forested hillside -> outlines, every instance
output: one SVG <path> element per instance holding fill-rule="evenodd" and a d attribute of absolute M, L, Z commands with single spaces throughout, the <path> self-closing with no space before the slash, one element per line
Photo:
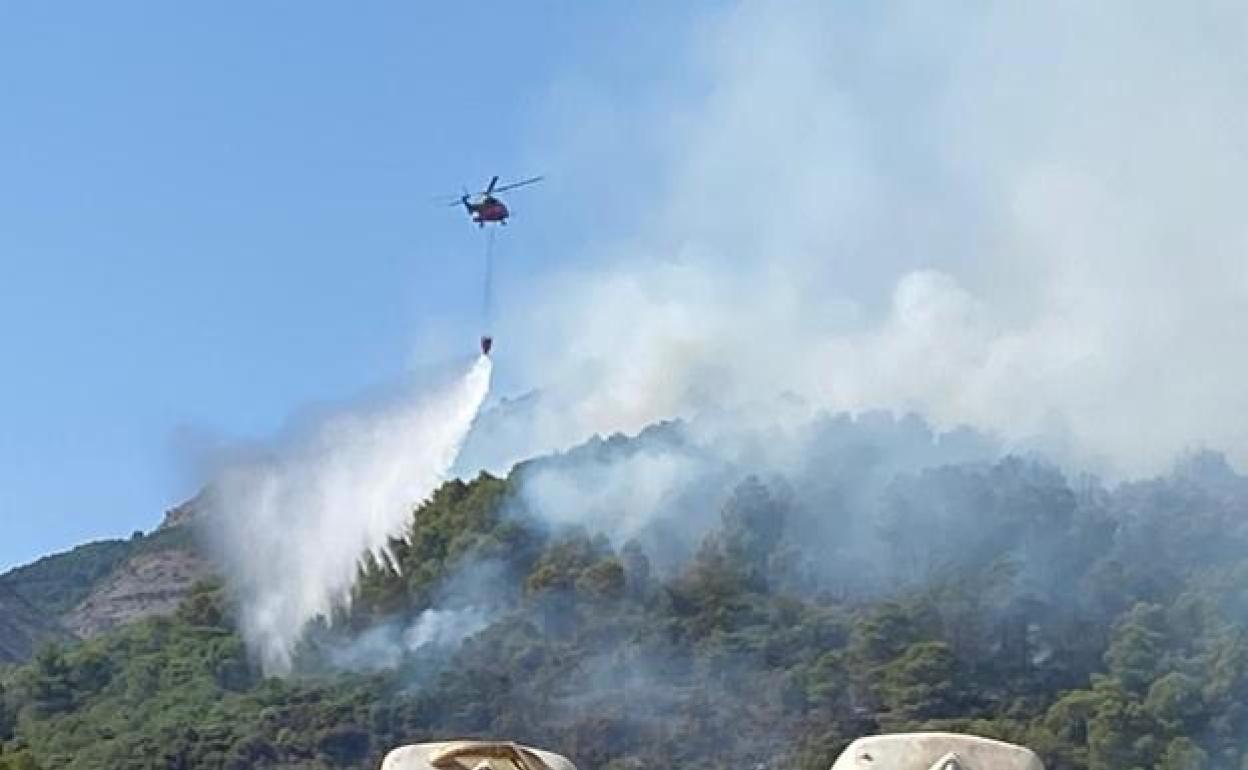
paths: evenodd
<path fill-rule="evenodd" d="M 0 585 L 0 664 L 24 661 L 30 658 L 38 645 L 51 641 L 68 639 L 69 635 L 54 618 L 50 618 L 8 587 Z"/>
<path fill-rule="evenodd" d="M 62 553 L 50 555 L 0 575 L 0 663 L 18 663 L 28 661 L 39 644 L 51 640 L 71 641 L 76 638 L 88 638 L 119 624 L 151 615 L 172 613 L 195 581 L 212 573 L 191 535 L 183 507 L 168 512 L 165 523 L 148 535 L 137 531 L 128 539 L 105 540 L 84 544 Z"/>
<path fill-rule="evenodd" d="M 75 646 L 48 646 L 30 664 L 4 673 L 0 768 L 368 768 L 396 743 L 456 736 L 504 736 L 565 752 L 583 768 L 788 766 L 824 770 L 849 739 L 872 731 L 923 728 L 966 730 L 1029 745 L 1055 770 L 1241 768 L 1248 759 L 1242 736 L 1248 733 L 1248 484 L 1215 455 L 1195 455 L 1163 478 L 1111 487 L 1019 458 L 902 468 L 882 461 L 892 445 L 830 422 L 831 450 L 785 474 L 739 475 L 682 500 L 673 511 L 707 523 L 687 559 L 655 558 L 645 536 L 617 543 L 588 527 L 554 525 L 525 486 L 550 468 L 631 455 L 656 440 L 679 445 L 681 431 L 592 444 L 566 456 L 521 465 L 508 477 L 449 482 L 413 515 L 406 537 L 392 544 L 393 563 L 365 562 L 352 606 L 309 632 L 297 655 L 297 676 L 266 680 L 250 662 L 222 587 L 202 583 L 173 617 L 143 620 Z"/>
<path fill-rule="evenodd" d="M 129 555 L 133 546 L 131 541 L 116 539 L 97 541 L 79 546 L 69 551 L 44 557 L 30 564 L 16 568 L 0 576 L 0 584 L 21 596 L 33 606 L 50 615 L 59 615 L 71 609 L 87 595 L 95 583 L 104 578 Z"/>

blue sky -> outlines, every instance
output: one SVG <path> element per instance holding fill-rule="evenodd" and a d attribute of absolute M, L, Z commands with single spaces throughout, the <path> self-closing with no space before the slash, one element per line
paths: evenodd
<path fill-rule="evenodd" d="M 153 527 L 164 510 L 194 491 L 193 448 L 197 443 L 267 435 L 303 406 L 350 395 L 443 355 L 455 334 L 469 350 L 478 334 L 480 242 L 456 210 L 431 206 L 429 199 L 497 173 L 512 177 L 553 171 L 539 166 L 557 139 L 549 127 L 577 108 L 564 95 L 592 93 L 607 104 L 663 87 L 665 67 L 693 23 L 694 5 L 671 9 L 664 3 L 215 3 L 203 6 L 130 2 L 56 4 L 16 2 L 0 5 L 0 461 L 0 569 L 83 541 Z M 554 176 L 512 201 L 518 215 L 506 235 L 504 272 L 538 272 L 575 257 L 595 228 L 583 195 L 587 180 Z"/>
<path fill-rule="evenodd" d="M 458 212 L 429 200 L 490 177 L 547 174 L 547 181 L 513 197 L 514 221 L 500 236 L 495 398 L 542 386 L 544 412 L 505 454 L 512 458 L 715 406 L 764 403 L 783 388 L 822 410 L 913 409 L 941 429 L 966 424 L 995 433 L 1011 448 L 1041 449 L 1071 467 L 1120 478 L 1163 472 L 1181 452 L 1209 446 L 1248 468 L 1244 351 L 1248 312 L 1244 200 L 1248 11 L 1236 4 L 1190 7 L 1161 2 L 1008 4 L 834 3 L 821 0 L 494 4 L 230 2 L 199 5 L 124 2 L 0 5 L 0 568 L 87 540 L 149 527 L 201 482 L 205 450 L 271 436 L 295 414 L 470 357 L 480 330 L 482 236 Z"/>

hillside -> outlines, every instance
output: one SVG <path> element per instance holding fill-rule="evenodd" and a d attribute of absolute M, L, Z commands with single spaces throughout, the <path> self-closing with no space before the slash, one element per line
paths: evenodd
<path fill-rule="evenodd" d="M 30 564 L 18 567 L 0 576 L 0 586 L 13 591 L 46 615 L 58 616 L 71 609 L 85 598 L 95 584 L 114 570 L 131 552 L 133 546 L 128 540 L 104 540 L 81 545 L 69 551 L 44 557 Z"/>
<path fill-rule="evenodd" d="M 8 587 L 0 585 L 0 664 L 20 662 L 29 659 L 40 644 L 52 641 L 67 641 L 71 637 L 58 623 Z"/>
<path fill-rule="evenodd" d="M 571 453 L 520 466 L 510 477 L 447 483 L 415 513 L 404 540 L 392 544 L 397 567 L 365 564 L 351 609 L 308 631 L 292 680 L 264 679 L 250 662 L 220 587 L 201 584 L 171 617 L 150 618 L 103 633 L 85 644 L 47 651 L 6 677 L 0 720 L 12 723 L 0 767 L 91 768 L 371 768 L 393 744 L 452 735 L 507 737 L 563 751 L 584 768 L 771 766 L 823 770 L 849 739 L 872 731 L 917 728 L 968 730 L 1033 746 L 1052 770 L 1241 767 L 1246 757 L 1248 678 L 1248 484 L 1215 455 L 1198 455 L 1161 478 L 1110 487 L 1019 458 L 939 464 L 937 458 L 956 454 L 950 437 L 932 436 L 912 422 L 831 419 L 811 427 L 806 461 L 777 476 L 688 470 L 690 483 L 667 490 L 685 501 L 632 540 L 613 541 L 593 529 L 550 521 L 550 496 L 531 493 L 537 476 L 697 454 L 702 446 L 680 425 L 589 444 Z M 653 559 L 644 540 L 677 513 L 704 524 L 687 558 Z"/>
<path fill-rule="evenodd" d="M 148 536 L 137 532 L 128 540 L 106 540 L 85 544 L 63 553 L 51 555 L 0 575 L 0 662 L 21 662 L 29 659 L 43 638 L 66 640 L 89 637 L 116 625 L 153 615 L 171 613 L 187 594 L 192 584 L 210 575 L 210 565 L 199 555 L 187 527 L 187 506 L 179 506 L 168 513 L 161 526 Z"/>
<path fill-rule="evenodd" d="M 82 601 L 62 616 L 61 623 L 79 638 L 89 638 L 117 626 L 154 615 L 166 615 L 175 611 L 195 583 L 213 575 L 210 564 L 185 548 L 163 548 L 154 550 L 140 550 L 129 557 L 104 579 L 98 582 Z"/>

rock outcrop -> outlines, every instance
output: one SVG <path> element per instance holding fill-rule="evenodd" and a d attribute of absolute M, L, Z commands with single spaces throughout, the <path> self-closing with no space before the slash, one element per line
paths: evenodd
<path fill-rule="evenodd" d="M 137 553 L 118 567 L 115 571 L 94 588 L 86 598 L 63 617 L 62 624 L 80 638 L 89 638 L 119 625 L 152 616 L 172 613 L 196 582 L 211 577 L 212 569 L 208 562 L 187 549 L 169 548 Z"/>

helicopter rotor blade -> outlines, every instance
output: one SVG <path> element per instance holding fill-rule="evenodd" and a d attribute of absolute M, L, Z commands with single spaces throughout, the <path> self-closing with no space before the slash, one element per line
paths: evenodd
<path fill-rule="evenodd" d="M 458 206 L 462 205 L 463 196 L 459 195 L 440 195 L 442 196 L 431 197 L 431 202 L 435 204 L 451 206 Z"/>
<path fill-rule="evenodd" d="M 501 186 L 498 185 L 499 177 L 494 175 L 486 189 L 478 192 L 469 192 L 465 187 L 461 195 L 446 195 L 433 198 L 433 202 L 453 207 L 463 205 L 466 199 L 487 197 L 494 193 L 499 193 L 543 181 L 544 176 L 537 176 Z"/>
<path fill-rule="evenodd" d="M 467 200 L 487 194 L 483 192 L 471 192 L 464 186 L 459 194 L 442 195 L 433 197 L 430 200 L 435 203 L 453 207 L 462 206 Z"/>
<path fill-rule="evenodd" d="M 535 183 L 543 180 L 545 178 L 541 176 L 538 176 L 527 179 L 496 188 L 492 188 L 492 192 L 502 192 Z"/>

